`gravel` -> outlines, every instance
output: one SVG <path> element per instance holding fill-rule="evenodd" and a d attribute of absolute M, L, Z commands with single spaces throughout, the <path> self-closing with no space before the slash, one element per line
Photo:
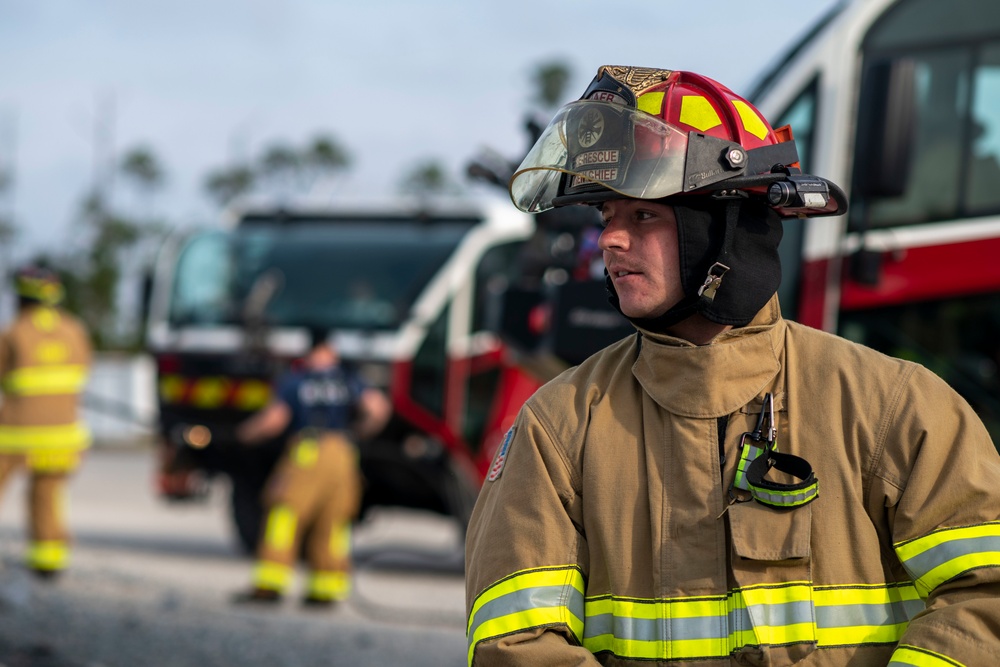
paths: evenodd
<path fill-rule="evenodd" d="M 387 626 L 358 612 L 350 603 L 339 609 L 308 610 L 289 599 L 276 608 L 234 606 L 214 593 L 190 594 L 97 567 L 73 570 L 55 581 L 37 580 L 8 556 L 0 570 L 0 667 L 134 667 L 141 664 L 162 667 L 227 667 L 345 665 L 464 665 L 465 639 L 450 631 L 431 626 L 422 627 L 417 616 L 410 627 Z M 441 655 L 454 655 L 454 660 L 441 660 Z"/>

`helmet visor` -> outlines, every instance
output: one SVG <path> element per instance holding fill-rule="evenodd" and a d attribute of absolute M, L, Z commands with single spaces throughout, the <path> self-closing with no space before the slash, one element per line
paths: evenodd
<path fill-rule="evenodd" d="M 514 204 L 524 212 L 535 213 L 553 208 L 556 197 L 568 197 L 585 203 L 592 194 L 594 201 L 606 199 L 610 191 L 625 197 L 644 199 L 660 199 L 682 191 L 688 140 L 688 134 L 645 112 L 609 102 L 582 100 L 565 105 L 557 113 L 511 178 L 509 189 Z"/>

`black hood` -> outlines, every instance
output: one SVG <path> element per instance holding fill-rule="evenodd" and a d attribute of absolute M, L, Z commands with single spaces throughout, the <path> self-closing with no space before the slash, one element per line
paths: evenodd
<path fill-rule="evenodd" d="M 692 204 L 688 202 L 678 204 L 676 200 L 662 202 L 673 205 L 677 221 L 681 280 L 685 298 L 661 316 L 654 318 L 628 318 L 636 325 L 651 331 L 662 332 L 697 312 L 714 323 L 738 327 L 747 325 L 777 290 L 781 279 L 781 269 L 778 248 L 783 233 L 780 216 L 772 209 L 756 200 L 709 200 Z M 722 274 L 712 298 L 708 296 L 712 290 L 699 294 L 708 279 Z M 608 277 L 609 300 L 620 313 L 620 305 L 612 283 Z"/>

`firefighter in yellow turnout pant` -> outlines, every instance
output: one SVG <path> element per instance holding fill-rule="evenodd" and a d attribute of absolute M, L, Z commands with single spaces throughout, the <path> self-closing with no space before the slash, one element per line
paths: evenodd
<path fill-rule="evenodd" d="M 278 602 L 290 587 L 301 540 L 307 533 L 306 555 L 310 573 L 303 602 L 314 605 L 328 605 L 347 598 L 350 592 L 351 550 L 351 525 L 360 507 L 362 487 L 357 451 L 347 432 L 349 428 L 360 437 L 371 437 L 383 428 L 390 414 L 389 402 L 381 391 L 368 387 L 340 366 L 338 354 L 325 332 L 314 332 L 312 344 L 302 370 L 291 372 L 278 382 L 276 397 L 265 409 L 239 426 L 237 437 L 246 444 L 277 436 L 289 428 L 292 436 L 265 489 L 266 524 L 258 545 L 252 589 L 235 597 L 236 602 Z"/>
<path fill-rule="evenodd" d="M 89 432 L 78 419 L 78 402 L 85 383 L 91 360 L 91 347 L 85 327 L 75 318 L 57 307 L 62 298 L 63 289 L 57 277 L 47 270 L 31 267 L 19 270 L 15 276 L 15 290 L 19 301 L 17 318 L 0 336 L 0 387 L 4 396 L 0 414 L 0 491 L 16 471 L 25 467 L 30 475 L 28 491 L 29 525 L 28 567 L 39 576 L 48 578 L 64 570 L 69 562 L 69 533 L 65 518 L 65 492 L 67 480 L 79 465 L 81 452 L 89 446 Z"/>

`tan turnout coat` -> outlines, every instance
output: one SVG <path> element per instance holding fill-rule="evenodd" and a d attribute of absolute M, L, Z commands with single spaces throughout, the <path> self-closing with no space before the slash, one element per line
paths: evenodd
<path fill-rule="evenodd" d="M 775 296 L 749 326 L 729 331 L 705 347 L 657 334 L 634 335 L 606 349 L 542 387 L 522 408 L 495 481 L 486 481 L 469 526 L 467 545 L 467 596 L 471 665 L 750 665 L 869 666 L 873 665 L 972 666 L 1000 664 L 1000 459 L 979 418 L 957 394 L 925 368 L 782 319 Z M 808 459 L 819 481 L 819 497 L 808 505 L 784 511 L 753 502 L 727 505 L 742 433 L 752 431 L 767 391 L 775 397 L 778 449 Z"/>

